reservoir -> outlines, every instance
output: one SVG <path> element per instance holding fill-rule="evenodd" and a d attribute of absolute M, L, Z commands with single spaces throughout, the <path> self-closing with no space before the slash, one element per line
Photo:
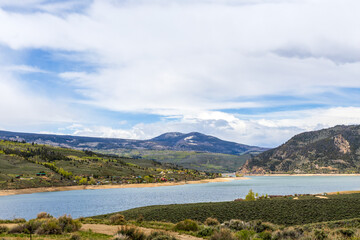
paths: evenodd
<path fill-rule="evenodd" d="M 278 195 L 301 194 L 310 194 L 351 190 L 360 190 L 360 176 L 253 176 L 246 180 L 234 180 L 227 182 L 196 184 L 190 184 L 174 186 L 169 186 L 149 188 L 129 188 L 113 189 L 81 190 L 27 194 L 20 195 L 4 196 L 0 196 L 0 219 L 26 218 L 27 219 L 35 218 L 39 212 L 47 212 L 57 217 L 65 214 L 69 214 L 74 218 L 91 216 L 120 211 L 143 206 L 156 205 L 189 203 L 206 202 L 232 201 L 237 198 L 244 198 L 250 189 L 260 194 Z"/>

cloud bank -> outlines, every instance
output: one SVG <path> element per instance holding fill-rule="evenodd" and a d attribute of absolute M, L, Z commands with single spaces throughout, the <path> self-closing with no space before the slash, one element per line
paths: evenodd
<path fill-rule="evenodd" d="M 280 144 L 296 133 L 341 124 L 360 124 L 359 104 L 360 74 L 360 35 L 357 24 L 360 20 L 357 10 L 360 6 L 357 0 L 231 1 L 206 0 L 196 1 L 163 0 L 137 1 L 75 1 L 61 2 L 33 0 L 31 4 L 9 1 L 0 1 L 0 44 L 11 51 L 5 54 L 5 60 L 12 59 L 4 71 L 12 78 L 4 77 L 0 82 L 5 88 L 22 89 L 30 83 L 26 75 L 14 74 L 18 71 L 31 71 L 40 72 L 54 80 L 38 83 L 45 89 L 61 85 L 65 91 L 74 93 L 71 98 L 65 100 L 65 93 L 58 93 L 56 100 L 29 87 L 19 93 L 9 90 L 7 99 L 17 95 L 32 100 L 31 106 L 38 106 L 46 112 L 32 110 L 34 122 L 40 122 L 43 117 L 54 124 L 50 131 L 63 131 L 55 126 L 79 124 L 77 129 L 69 128 L 74 134 L 134 138 L 148 138 L 167 131 L 199 131 L 242 143 L 270 146 Z M 159 120 L 143 123 L 140 119 L 126 127 L 120 124 L 106 123 L 125 120 L 107 116 L 90 121 L 85 109 L 94 114 L 97 110 L 121 113 L 159 115 Z M 70 66 L 56 71 L 46 64 L 33 65 L 31 57 L 25 61 L 22 53 L 34 49 L 40 49 L 52 56 L 57 56 L 55 64 L 63 65 L 69 61 L 76 61 Z M 25 100 L 13 100 L 4 113 L 23 122 L 28 119 L 10 109 L 18 109 Z M 0 126 L 8 127 L 10 119 L 0 121 Z M 59 110 L 55 112 L 53 105 L 59 106 Z M 77 65 L 91 66 L 86 68 Z"/>

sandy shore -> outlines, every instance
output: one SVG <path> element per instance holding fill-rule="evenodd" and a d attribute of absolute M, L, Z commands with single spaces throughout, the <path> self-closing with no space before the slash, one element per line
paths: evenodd
<path fill-rule="evenodd" d="M 16 195 L 21 194 L 28 194 L 44 192 L 66 191 L 77 190 L 89 190 L 104 189 L 127 188 L 142 188 L 153 187 L 172 186 L 190 184 L 198 184 L 214 182 L 225 182 L 235 180 L 244 180 L 249 178 L 243 177 L 235 177 L 231 178 L 222 178 L 208 179 L 193 181 L 172 182 L 158 183 L 152 183 L 130 184 L 108 185 L 95 185 L 75 186 L 53 187 L 48 187 L 30 188 L 26 189 L 6 190 L 0 190 L 0 196 Z"/>

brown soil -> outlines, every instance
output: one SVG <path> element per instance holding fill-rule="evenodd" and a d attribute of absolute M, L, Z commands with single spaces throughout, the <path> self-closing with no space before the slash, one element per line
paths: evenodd
<path fill-rule="evenodd" d="M 108 225 L 100 224 L 83 224 L 81 230 L 85 231 L 90 230 L 97 233 L 101 233 L 110 235 L 114 235 L 118 232 L 119 228 L 119 226 Z M 163 231 L 179 239 L 180 240 L 201 240 L 202 238 L 195 237 L 190 235 L 180 234 L 176 232 L 165 231 Z M 154 231 L 162 231 L 164 230 L 157 230 L 146 228 L 140 227 L 136 227 L 139 229 L 145 233 L 145 234 L 149 235 Z"/>
<path fill-rule="evenodd" d="M 118 231 L 120 227 L 119 226 L 100 224 L 83 224 L 81 229 L 79 230 L 83 231 L 87 231 L 90 230 L 94 232 L 99 233 L 110 235 L 115 235 Z M 195 237 L 190 235 L 180 234 L 176 232 L 166 231 L 163 232 L 165 232 L 179 239 L 180 240 L 202 240 L 202 238 Z M 164 230 L 158 230 L 140 227 L 136 227 L 139 229 L 145 233 L 145 234 L 149 235 L 154 231 L 162 231 Z M 6 226 L 9 228 L 11 228 L 19 224 L 0 224 L 0 226 Z"/>

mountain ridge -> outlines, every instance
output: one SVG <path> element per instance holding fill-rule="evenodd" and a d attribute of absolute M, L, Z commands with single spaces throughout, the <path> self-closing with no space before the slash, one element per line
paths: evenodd
<path fill-rule="evenodd" d="M 267 148 L 246 145 L 228 141 L 225 141 L 215 137 L 196 132 L 186 133 L 172 132 L 168 132 L 147 140 L 122 139 L 118 138 L 109 138 L 91 137 L 79 136 L 63 135 L 47 134 L 27 133 L 4 131 L 0 131 L 0 139 L 9 140 L 13 140 L 31 142 L 42 144 L 79 149 L 104 150 L 121 148 L 132 149 L 164 150 L 183 151 L 191 151 L 229 154 L 234 155 L 257 153 L 267 150 Z"/>
<path fill-rule="evenodd" d="M 276 148 L 264 152 L 247 160 L 245 164 L 241 167 L 238 172 L 244 174 L 286 173 L 360 173 L 360 125 L 337 125 L 337 126 L 320 130 L 301 133 L 296 135 L 283 144 Z"/>

